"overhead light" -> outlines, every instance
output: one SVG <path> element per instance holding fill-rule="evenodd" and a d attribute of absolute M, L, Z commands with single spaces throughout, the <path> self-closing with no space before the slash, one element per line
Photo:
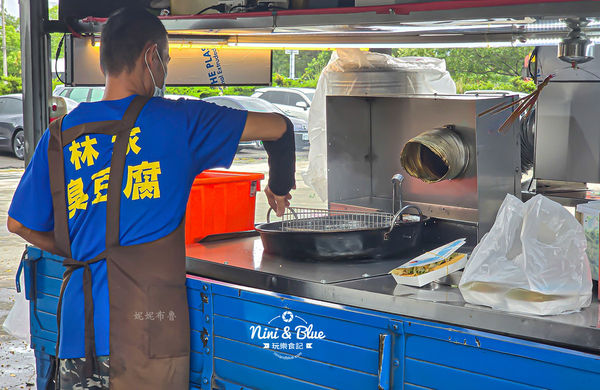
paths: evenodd
<path fill-rule="evenodd" d="M 505 47 L 514 46 L 512 42 L 507 41 L 505 42 L 460 42 L 450 43 L 446 42 L 434 43 L 385 43 L 381 44 L 373 43 L 331 43 L 282 43 L 268 42 L 262 43 L 254 42 L 228 42 L 230 47 L 260 48 L 281 49 L 296 49 L 309 50 L 314 49 L 318 50 L 323 49 L 350 48 L 482 48 Z"/>
<path fill-rule="evenodd" d="M 218 36 L 205 39 L 195 39 L 191 40 L 179 39 L 169 39 L 169 47 L 176 49 L 196 48 L 215 47 L 220 47 L 227 46 L 228 42 L 228 37 L 219 37 Z M 90 37 L 90 42 L 93 47 L 100 47 L 101 43 L 99 37 Z"/>
<path fill-rule="evenodd" d="M 508 28 L 512 27 L 512 24 L 486 24 L 464 25 L 434 25 L 418 26 L 394 25 L 379 25 L 370 27 L 369 30 L 399 33 L 424 32 L 450 31 L 461 30 L 488 30 Z"/>
<path fill-rule="evenodd" d="M 561 39 L 559 38 L 531 38 L 533 39 L 518 40 L 515 42 L 515 46 L 557 46 Z"/>
<path fill-rule="evenodd" d="M 564 30 L 566 27 L 565 23 L 561 21 L 542 21 L 538 22 L 524 26 L 527 31 L 545 31 L 560 30 Z"/>
<path fill-rule="evenodd" d="M 169 40 L 169 45 L 170 49 L 197 49 L 209 47 L 223 47 L 227 46 L 228 42 L 228 37 L 219 38 L 218 36 L 213 38 L 207 39 L 181 40 Z"/>

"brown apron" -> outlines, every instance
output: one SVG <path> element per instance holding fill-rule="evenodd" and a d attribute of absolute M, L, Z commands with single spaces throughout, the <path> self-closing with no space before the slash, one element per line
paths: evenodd
<path fill-rule="evenodd" d="M 109 295 L 110 330 L 109 334 L 110 362 L 109 381 L 111 389 L 189 389 L 190 329 L 186 290 L 184 232 L 183 221 L 175 231 L 160 239 L 139 245 L 121 246 L 119 240 L 120 203 L 127 148 L 131 131 L 139 114 L 149 98 L 136 95 L 121 120 L 93 122 L 76 126 L 62 132 L 62 118 L 50 124 L 50 135 L 48 153 L 50 180 L 54 211 L 54 235 L 58 247 L 66 258 L 62 264 L 67 267 L 63 277 L 57 316 L 58 321 L 57 358 L 60 335 L 60 320 L 64 290 L 74 270 L 83 267 L 83 284 L 85 307 L 85 341 L 86 373 L 92 373 L 96 359 L 93 313 L 92 282 L 90 264 L 106 260 Z M 92 259 L 81 261 L 72 258 L 68 222 L 66 198 L 63 148 L 84 134 L 98 134 L 115 135 L 107 193 L 106 250 Z"/>

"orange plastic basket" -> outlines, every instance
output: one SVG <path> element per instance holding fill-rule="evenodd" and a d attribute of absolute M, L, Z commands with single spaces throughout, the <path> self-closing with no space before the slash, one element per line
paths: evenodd
<path fill-rule="evenodd" d="M 260 182 L 265 176 L 259 173 L 249 173 L 225 171 L 207 170 L 197 176 L 193 183 L 187 205 L 185 230 L 186 244 L 197 242 L 210 235 L 250 230 L 254 229 L 256 194 L 260 189 Z"/>

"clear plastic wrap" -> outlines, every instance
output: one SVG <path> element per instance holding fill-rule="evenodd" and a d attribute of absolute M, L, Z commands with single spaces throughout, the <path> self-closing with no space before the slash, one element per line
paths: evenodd
<path fill-rule="evenodd" d="M 327 201 L 327 144 L 326 121 L 326 95 L 372 96 L 397 96 L 417 94 L 456 94 L 456 86 L 445 66 L 445 60 L 425 57 L 406 57 L 398 58 L 379 53 L 362 51 L 358 49 L 338 49 L 332 56 L 328 64 L 324 69 L 319 79 L 314 98 L 311 105 L 308 121 L 308 130 L 310 142 L 309 166 L 303 177 L 306 184 L 313 188 L 322 200 Z"/>
<path fill-rule="evenodd" d="M 473 304 L 485 305 L 500 310 L 539 315 L 552 315 L 576 311 L 591 304 L 592 286 L 590 268 L 586 253 L 586 241 L 582 227 L 572 215 L 562 206 L 541 195 L 537 195 L 525 203 L 511 195 L 507 195 L 499 211 L 495 222 L 490 232 L 486 234 L 474 250 L 466 266 L 459 285 L 460 290 L 466 302 Z"/>
<path fill-rule="evenodd" d="M 25 296 L 25 291 L 23 290 L 15 294 L 15 302 L 4 322 L 3 327 L 6 332 L 16 338 L 26 340 L 30 339 L 29 303 Z M 21 285 L 24 286 L 24 276 L 22 273 L 21 278 Z"/>

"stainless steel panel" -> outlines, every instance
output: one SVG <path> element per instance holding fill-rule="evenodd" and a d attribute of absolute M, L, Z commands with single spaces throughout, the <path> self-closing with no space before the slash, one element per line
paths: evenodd
<path fill-rule="evenodd" d="M 372 139 L 374 155 L 373 164 L 373 196 L 391 198 L 391 177 L 399 171 L 405 178 L 402 187 L 402 196 L 405 203 L 417 202 L 450 205 L 463 208 L 477 208 L 477 184 L 475 163 L 471 161 L 464 175 L 458 179 L 436 183 L 426 183 L 410 176 L 402 167 L 400 161 L 400 152 L 407 141 L 423 132 L 449 124 L 457 125 L 456 130 L 466 144 L 470 145 L 470 155 L 475 156 L 475 104 L 473 99 L 421 97 L 402 97 L 400 98 L 377 98 L 372 101 Z"/>
<path fill-rule="evenodd" d="M 600 111 L 595 106 L 600 95 L 600 82 L 557 82 L 548 84 L 541 94 L 538 102 L 536 124 L 535 169 L 534 173 L 536 178 L 562 181 L 589 182 L 596 183 L 600 182 Z"/>
<path fill-rule="evenodd" d="M 331 202 L 364 206 L 377 204 L 383 211 L 391 211 L 392 176 L 398 172 L 405 176 L 401 189 L 403 202 L 423 205 L 427 215 L 454 220 L 479 223 L 479 239 L 491 228 L 499 208 L 507 193 L 519 195 L 520 191 L 520 149 L 517 123 L 502 134 L 498 132 L 504 120 L 510 115 L 509 111 L 494 115 L 479 116 L 479 113 L 495 105 L 512 101 L 513 97 L 437 96 L 415 95 L 398 97 L 334 97 L 327 100 L 328 139 L 329 198 Z M 435 183 L 427 183 L 410 176 L 401 165 L 400 154 L 407 141 L 424 132 L 451 124 L 469 149 L 469 162 L 463 174 L 458 178 Z"/>
<path fill-rule="evenodd" d="M 328 140 L 327 162 L 328 172 L 328 201 L 333 202 L 355 198 L 370 197 L 372 193 L 371 188 L 371 142 L 370 138 L 371 124 L 370 108 L 368 102 L 360 98 L 328 96 L 327 101 L 327 118 Z M 389 191 L 391 195 L 391 186 Z"/>
<path fill-rule="evenodd" d="M 507 313 L 465 303 L 458 289 L 444 284 L 433 286 L 437 294 L 431 295 L 431 286 L 419 289 L 398 286 L 391 275 L 367 277 L 362 275 L 377 275 L 395 262 L 374 267 L 370 262 L 360 263 L 331 264 L 303 262 L 293 262 L 283 259 L 271 259 L 264 257 L 257 238 L 242 239 L 195 245 L 201 255 L 187 258 L 187 272 L 209 279 L 211 283 L 229 284 L 238 289 L 261 289 L 264 294 L 274 295 L 281 293 L 295 296 L 301 299 L 312 299 L 322 301 L 318 304 L 339 304 L 460 326 L 579 349 L 600 353 L 600 327 L 599 304 L 595 290 L 591 306 L 573 314 L 544 317 Z M 336 283 L 331 282 L 348 278 L 355 279 Z"/>
<path fill-rule="evenodd" d="M 263 245 L 260 238 L 254 237 L 219 241 L 188 246 L 188 256 L 221 263 L 231 269 L 240 268 L 255 270 L 260 272 L 321 283 L 332 283 L 357 279 L 378 275 L 385 275 L 394 268 L 421 254 L 454 240 L 463 237 L 467 239 L 465 250 L 471 250 L 476 245 L 475 226 L 456 222 L 438 221 L 427 227 L 427 233 L 424 237 L 425 242 L 422 247 L 400 257 L 384 259 L 366 259 L 346 261 L 342 262 L 338 261 L 300 261 L 272 255 L 263 252 Z"/>
<path fill-rule="evenodd" d="M 538 64 L 539 80 L 540 82 L 550 75 L 554 76 L 550 83 L 570 81 L 600 81 L 596 75 L 600 75 L 600 59 L 596 59 L 586 63 L 580 64 L 575 68 L 564 62 L 557 57 L 558 50 L 558 46 L 545 46 L 538 48 L 537 58 Z M 600 55 L 600 51 L 596 47 L 595 52 L 596 56 Z M 544 96 L 541 93 L 540 97 Z"/>
<path fill-rule="evenodd" d="M 460 221 L 478 221 L 479 217 L 479 210 L 476 208 L 466 208 L 435 204 L 425 203 L 416 201 L 412 201 L 409 203 L 418 207 L 419 207 L 424 214 L 432 217 L 444 219 L 452 219 Z"/>
<path fill-rule="evenodd" d="M 517 120 L 510 129 L 503 133 L 497 131 L 512 112 L 508 111 L 494 115 L 477 116 L 477 141 L 478 198 L 479 220 L 480 224 L 479 239 L 483 237 L 483 233 L 490 230 L 495 220 L 499 208 L 508 193 L 520 198 L 521 188 L 520 184 L 521 176 L 520 129 L 519 123 Z M 477 113 L 483 112 L 498 103 L 488 99 L 480 99 L 476 101 Z M 514 97 L 506 97 L 504 101 L 510 101 Z"/>

